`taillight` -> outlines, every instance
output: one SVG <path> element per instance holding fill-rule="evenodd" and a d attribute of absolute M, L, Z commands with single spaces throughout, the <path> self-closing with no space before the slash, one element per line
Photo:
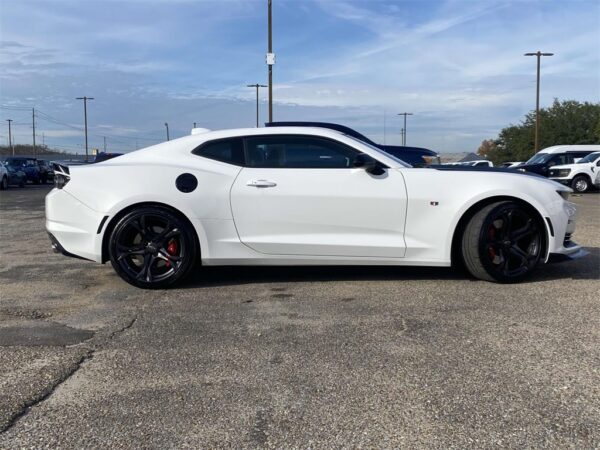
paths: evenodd
<path fill-rule="evenodd" d="M 56 173 L 55 171 L 54 179 L 55 187 L 59 189 L 61 189 L 69 182 L 70 178 L 70 177 L 62 173 Z"/>

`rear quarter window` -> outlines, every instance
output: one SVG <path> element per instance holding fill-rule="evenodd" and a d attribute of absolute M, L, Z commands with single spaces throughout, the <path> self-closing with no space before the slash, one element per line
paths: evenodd
<path fill-rule="evenodd" d="M 242 138 L 226 138 L 228 139 L 223 139 L 206 142 L 202 144 L 193 150 L 192 153 L 198 156 L 238 166 L 242 166 L 244 161 L 243 148 L 243 142 Z"/>

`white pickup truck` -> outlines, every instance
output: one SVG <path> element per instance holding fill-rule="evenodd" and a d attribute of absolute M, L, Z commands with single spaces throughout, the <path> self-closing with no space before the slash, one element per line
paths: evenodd
<path fill-rule="evenodd" d="M 553 180 L 569 186 L 575 191 L 579 193 L 586 192 L 593 184 L 599 187 L 600 181 L 598 174 L 600 171 L 600 152 L 594 152 L 581 159 L 575 163 L 571 164 L 554 166 L 549 169 L 548 177 Z"/>

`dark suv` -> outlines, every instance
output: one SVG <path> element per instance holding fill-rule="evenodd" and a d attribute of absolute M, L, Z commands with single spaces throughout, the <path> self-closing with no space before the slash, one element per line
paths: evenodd
<path fill-rule="evenodd" d="M 267 122 L 264 126 L 271 127 L 282 127 L 286 126 L 295 127 L 313 127 L 333 129 L 378 148 L 395 157 L 409 164 L 414 167 L 422 167 L 433 164 L 440 164 L 439 155 L 434 151 L 423 148 L 417 147 L 395 146 L 378 144 L 355 130 L 344 125 L 322 122 L 286 121 L 280 122 Z"/>
<path fill-rule="evenodd" d="M 20 168 L 26 175 L 27 181 L 31 181 L 33 183 L 40 184 L 41 180 L 42 180 L 40 170 L 38 166 L 36 158 L 18 157 L 9 157 L 5 159 L 7 164 L 8 165 L 14 168 Z"/>
<path fill-rule="evenodd" d="M 40 172 L 40 176 L 41 182 L 45 184 L 49 181 L 53 181 L 54 173 L 50 162 L 45 160 L 38 159 L 36 161 Z"/>

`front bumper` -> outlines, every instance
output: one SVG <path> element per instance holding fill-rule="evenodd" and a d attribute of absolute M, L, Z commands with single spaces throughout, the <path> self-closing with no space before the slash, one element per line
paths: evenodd
<path fill-rule="evenodd" d="M 557 263 L 561 262 L 577 260 L 589 255 L 589 252 L 582 248 L 578 246 L 578 248 L 572 253 L 567 254 L 561 253 L 550 253 L 548 258 L 547 263 Z"/>
<path fill-rule="evenodd" d="M 556 178 L 550 177 L 549 179 L 556 182 L 560 183 L 567 186 L 570 186 L 571 180 L 572 179 L 562 178 Z"/>

